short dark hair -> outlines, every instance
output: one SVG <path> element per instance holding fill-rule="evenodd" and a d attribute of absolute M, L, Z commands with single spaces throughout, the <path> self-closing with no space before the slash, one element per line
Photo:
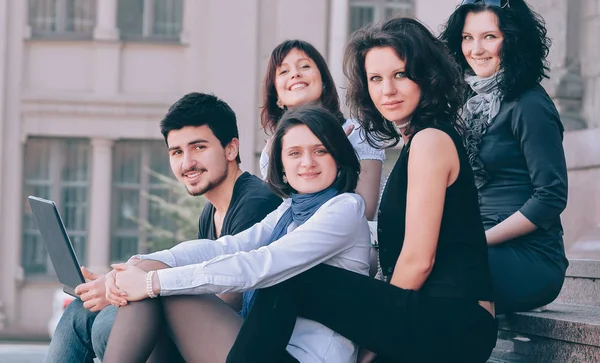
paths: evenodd
<path fill-rule="evenodd" d="M 275 131 L 271 147 L 268 171 L 268 182 L 275 193 L 283 197 L 287 197 L 292 193 L 296 192 L 288 183 L 284 183 L 283 178 L 282 149 L 282 140 L 289 129 L 299 125 L 306 125 L 321 142 L 334 159 L 339 172 L 334 185 L 340 193 L 354 192 L 357 184 L 360 171 L 360 162 L 352 145 L 334 115 L 326 109 L 318 105 L 305 105 L 286 112 L 279 122 Z"/>
<path fill-rule="evenodd" d="M 498 19 L 498 26 L 503 35 L 503 40 L 500 52 L 500 66 L 503 71 L 503 77 L 499 81 L 499 86 L 506 100 L 510 100 L 515 98 L 538 83 L 544 78 L 548 78 L 549 65 L 546 60 L 551 42 L 547 36 L 547 32 L 543 18 L 535 12 L 522 0 L 510 0 L 510 5 L 503 8 L 487 5 L 481 2 L 462 5 L 456 8 L 446 23 L 440 36 L 441 40 L 445 42 L 454 58 L 461 68 L 463 75 L 473 73 L 462 52 L 462 34 L 466 18 L 469 13 L 477 13 L 489 11 L 495 14 Z"/>
<path fill-rule="evenodd" d="M 207 125 L 220 142 L 223 148 L 227 145 L 234 139 L 239 139 L 236 117 L 234 112 L 227 103 L 212 94 L 208 94 L 196 92 L 192 92 L 187 94 L 172 105 L 160 123 L 161 132 L 168 146 L 167 138 L 170 131 L 179 130 L 187 126 L 193 126 L 195 127 Z M 236 159 L 238 164 L 242 161 L 238 152 Z"/>
<path fill-rule="evenodd" d="M 323 87 L 324 87 L 319 101 L 321 105 L 331 112 L 342 125 L 345 120 L 340 108 L 339 98 L 335 84 L 325 60 L 318 50 L 311 44 L 302 40 L 286 40 L 281 43 L 273 50 L 269 59 L 263 85 L 263 103 L 260 117 L 262 126 L 267 133 L 273 133 L 279 120 L 285 111 L 277 105 L 278 96 L 275 85 L 276 71 L 291 50 L 296 49 L 304 53 L 314 61 L 321 75 Z"/>
<path fill-rule="evenodd" d="M 435 124 L 450 124 L 463 136 L 465 127 L 459 115 L 462 104 L 465 86 L 458 67 L 448 53 L 444 45 L 419 21 L 409 18 L 396 18 L 381 24 L 371 24 L 354 32 L 346 48 L 344 60 L 344 73 L 348 79 L 347 100 L 350 107 L 351 117 L 358 119 L 365 131 L 367 140 L 371 146 L 378 148 L 393 146 L 399 142 L 400 136 L 392 123 L 385 120 L 374 104 L 369 94 L 365 64 L 366 55 L 372 48 L 391 47 L 400 59 L 405 62 L 405 72 L 408 78 L 417 84 L 421 91 L 419 103 L 406 130 L 407 134 L 411 135 L 422 129 Z"/>

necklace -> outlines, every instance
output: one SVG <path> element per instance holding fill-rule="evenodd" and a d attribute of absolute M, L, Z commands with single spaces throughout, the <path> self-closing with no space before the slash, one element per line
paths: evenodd
<path fill-rule="evenodd" d="M 405 128 L 410 125 L 411 122 L 409 121 L 405 123 L 400 125 L 397 125 L 398 128 L 401 129 Z"/>
<path fill-rule="evenodd" d="M 399 125 L 398 126 L 395 122 L 391 122 L 395 130 L 399 135 L 403 135 L 402 130 L 404 128 L 405 128 L 410 125 L 411 122 L 409 121 L 403 124 Z"/>

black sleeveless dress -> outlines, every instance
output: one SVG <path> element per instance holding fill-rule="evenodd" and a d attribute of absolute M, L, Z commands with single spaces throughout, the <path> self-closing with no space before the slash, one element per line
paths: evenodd
<path fill-rule="evenodd" d="M 493 292 L 488 260 L 488 252 L 485 234 L 479 211 L 477 190 L 474 183 L 474 178 L 461 137 L 453 127 L 444 125 L 431 126 L 451 136 L 457 150 L 460 164 L 460 170 L 456 181 L 447 188 L 434 266 L 432 271 L 420 291 L 420 295 L 424 297 L 493 301 Z M 404 147 L 388 179 L 380 204 L 378 220 L 378 238 L 380 249 L 380 261 L 383 273 L 388 277 L 392 275 L 404 242 L 408 176 L 408 161 L 412 137 Z"/>

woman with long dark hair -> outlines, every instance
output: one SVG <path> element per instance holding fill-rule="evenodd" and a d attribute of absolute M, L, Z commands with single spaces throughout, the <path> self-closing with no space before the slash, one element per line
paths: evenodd
<path fill-rule="evenodd" d="M 565 257 L 560 216 L 567 204 L 567 172 L 562 141 L 564 129 L 554 103 L 539 83 L 549 72 L 547 58 L 550 44 L 543 19 L 522 0 L 491 0 L 481 1 L 465 0 L 450 17 L 441 36 L 458 64 L 469 86 L 462 115 L 467 127 L 466 144 L 478 191 L 482 218 L 486 231 L 490 266 L 495 292 L 496 311 L 500 314 L 537 308 L 553 301 L 561 290 L 568 262 Z"/>

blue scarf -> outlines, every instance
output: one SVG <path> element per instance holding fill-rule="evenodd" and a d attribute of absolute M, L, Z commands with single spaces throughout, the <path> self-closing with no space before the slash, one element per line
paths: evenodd
<path fill-rule="evenodd" d="M 282 238 L 287 232 L 289 226 L 293 221 L 299 226 L 306 222 L 323 204 L 338 194 L 338 190 L 333 187 L 330 187 L 322 191 L 316 193 L 304 194 L 297 194 L 293 193 L 290 195 L 291 201 L 291 207 L 286 210 L 278 221 L 273 230 L 270 240 L 267 245 Z M 243 304 L 241 314 L 243 317 L 247 317 L 253 303 L 256 290 L 250 290 L 243 293 Z"/>

